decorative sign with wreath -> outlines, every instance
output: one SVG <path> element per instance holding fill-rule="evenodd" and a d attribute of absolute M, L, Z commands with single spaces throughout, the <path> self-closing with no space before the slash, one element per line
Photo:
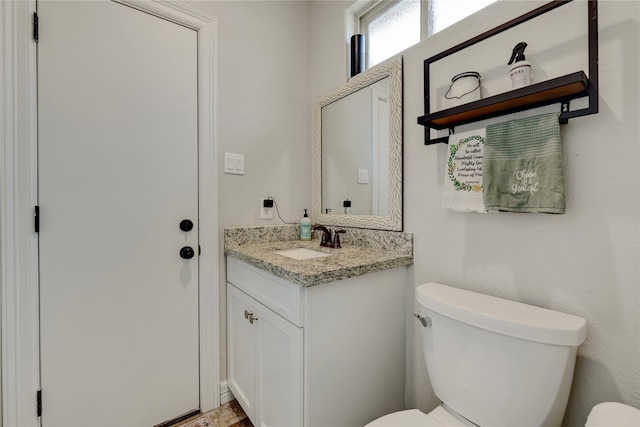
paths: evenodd
<path fill-rule="evenodd" d="M 482 192 L 482 172 L 483 156 L 484 136 L 478 134 L 474 134 L 463 137 L 455 142 L 456 140 L 450 137 L 449 150 L 449 156 L 447 164 L 448 171 L 447 175 L 453 184 L 455 190 L 459 191 L 476 192 Z"/>

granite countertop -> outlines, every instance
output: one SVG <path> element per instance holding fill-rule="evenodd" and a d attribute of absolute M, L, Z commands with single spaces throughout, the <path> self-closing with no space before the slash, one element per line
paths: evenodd
<path fill-rule="evenodd" d="M 319 247 L 319 240 L 306 241 L 294 240 L 272 241 L 261 241 L 237 239 L 225 239 L 225 254 L 238 259 L 282 278 L 306 287 L 322 284 L 370 273 L 412 264 L 413 260 L 412 250 L 390 250 L 379 247 L 367 247 L 343 242 L 341 249 Z M 295 248 L 305 248 L 329 254 L 330 256 L 314 258 L 305 260 L 296 260 L 274 252 L 274 251 Z"/>

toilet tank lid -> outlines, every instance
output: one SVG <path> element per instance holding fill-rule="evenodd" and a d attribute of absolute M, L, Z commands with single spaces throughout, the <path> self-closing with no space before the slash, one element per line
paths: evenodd
<path fill-rule="evenodd" d="M 580 317 L 500 298 L 435 283 L 426 283 L 416 288 L 416 297 L 419 304 L 441 315 L 490 331 L 531 341 L 557 345 L 574 346 L 580 345 L 586 337 L 586 320 Z"/>

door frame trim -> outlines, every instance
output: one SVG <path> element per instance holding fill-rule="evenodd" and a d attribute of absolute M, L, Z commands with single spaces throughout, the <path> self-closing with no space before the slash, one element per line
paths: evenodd
<path fill-rule="evenodd" d="M 33 208 L 37 203 L 37 87 L 36 45 L 32 38 L 32 16 L 36 9 L 36 1 L 0 1 L 0 130 L 0 242 L 1 328 L 0 332 L 2 385 L 2 404 L 1 408 L 2 426 L 40 426 L 36 412 L 36 391 L 40 387 L 39 353 L 38 237 L 33 226 Z M 193 29 L 198 33 L 198 98 L 199 190 L 199 238 L 203 256 L 199 260 L 200 409 L 205 412 L 220 406 L 220 319 L 215 308 L 219 306 L 219 278 L 217 264 L 219 257 L 217 162 L 218 72 L 218 23 L 217 18 L 175 1 L 159 0 L 113 0 L 123 4 Z"/>

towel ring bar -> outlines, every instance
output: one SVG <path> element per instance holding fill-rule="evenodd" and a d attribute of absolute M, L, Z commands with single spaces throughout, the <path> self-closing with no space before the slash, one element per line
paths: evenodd
<path fill-rule="evenodd" d="M 569 112 L 569 100 L 562 103 L 562 110 L 559 116 L 559 124 L 563 125 L 568 123 L 568 118 L 564 117 L 564 114 Z M 436 138 L 431 140 L 429 145 L 440 144 L 438 143 L 448 144 L 448 136 L 444 137 Z M 449 130 L 449 136 L 453 135 L 455 134 L 454 127 L 450 127 Z"/>

